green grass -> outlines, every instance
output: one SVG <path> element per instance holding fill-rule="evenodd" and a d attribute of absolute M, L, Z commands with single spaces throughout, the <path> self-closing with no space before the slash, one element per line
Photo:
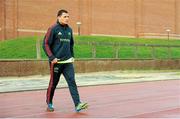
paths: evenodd
<path fill-rule="evenodd" d="M 75 48 L 75 56 L 78 58 L 89 58 L 90 57 L 92 53 L 91 52 L 91 46 L 83 45 L 75 45 L 74 50 Z"/>
<path fill-rule="evenodd" d="M 180 44 L 180 40 L 170 39 L 172 40 L 162 39 L 150 39 L 138 38 L 134 38 L 118 37 L 102 36 L 82 36 L 78 37 L 80 36 L 75 36 L 75 38 L 77 41 L 92 42 L 113 42 L 124 43 L 128 43 L 143 44 L 152 44 L 157 45 L 155 44 L 164 45 L 175 45 Z"/>
<path fill-rule="evenodd" d="M 9 40 L 1 41 L 0 44 L 0 58 L 3 59 L 23 59 L 21 58 L 26 59 L 32 59 L 36 58 L 36 45 L 35 43 L 37 38 L 35 37 L 30 37 L 28 38 L 18 38 L 13 40 Z"/>
<path fill-rule="evenodd" d="M 103 43 L 112 43 L 117 44 L 115 43 L 126 44 L 141 44 L 162 45 L 176 45 L 180 44 L 180 40 L 176 40 L 174 39 L 169 41 L 166 39 L 145 39 L 139 38 L 141 39 L 133 38 L 126 38 L 116 37 L 96 36 L 75 36 L 75 41 L 80 42 L 80 45 L 79 43 L 75 44 L 74 51 L 75 49 L 75 57 L 78 58 L 92 58 L 92 50 L 93 46 L 92 45 L 88 45 L 87 42 L 91 43 L 95 42 L 101 45 L 96 45 L 96 58 L 114 58 L 116 55 L 116 49 L 118 49 L 118 58 L 125 59 L 131 59 L 135 58 L 142 59 L 151 59 L 152 57 L 160 59 L 165 59 L 169 58 L 168 49 L 169 48 L 159 47 L 153 49 L 150 47 L 141 46 L 136 48 L 137 47 L 131 46 L 121 46 L 117 47 L 109 45 L 107 46 L 101 44 Z M 41 39 L 41 46 L 43 37 L 25 37 L 23 38 L 12 39 L 1 41 L 0 42 L 0 59 L 35 59 L 36 57 L 36 41 L 37 39 Z M 170 49 L 171 53 L 170 54 L 171 58 L 179 58 L 180 60 L 180 47 L 176 48 L 172 48 Z M 43 59 L 47 58 L 41 47 L 41 54 Z M 86 44 L 81 44 L 81 43 L 85 43 Z"/>

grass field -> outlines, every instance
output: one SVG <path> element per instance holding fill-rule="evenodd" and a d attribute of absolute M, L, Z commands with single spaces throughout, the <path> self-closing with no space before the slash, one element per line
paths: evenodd
<path fill-rule="evenodd" d="M 96 45 L 95 50 L 96 48 L 96 58 L 114 58 L 116 54 L 117 48 L 118 50 L 118 58 L 125 59 L 131 59 L 135 58 L 142 59 L 151 59 L 153 54 L 154 58 L 163 59 L 169 58 L 168 48 L 166 47 L 157 47 L 153 50 L 152 47 L 140 46 L 141 47 L 128 46 L 119 46 L 115 48 L 115 46 L 111 45 L 101 45 L 103 43 L 107 43 L 107 44 L 111 43 L 116 44 L 137 44 L 158 45 L 176 45 L 180 44 L 180 40 L 170 39 L 171 40 L 163 39 L 146 39 L 126 38 L 117 37 L 97 36 L 75 36 L 75 41 L 82 43 L 86 43 L 85 44 L 81 44 L 77 43 L 74 48 L 75 52 L 75 57 L 78 58 L 92 58 L 92 50 L 93 46 L 92 45 L 88 45 L 87 42 L 90 43 L 95 42 L 93 43 L 98 43 L 99 45 Z M 37 39 L 41 39 L 41 45 L 43 37 L 23 37 L 25 38 L 9 39 L 11 40 L 0 41 L 0 59 L 36 59 L 36 41 Z M 174 48 L 170 48 L 170 54 L 171 58 L 179 58 L 180 60 L 180 47 L 172 47 Z M 43 59 L 47 58 L 44 53 L 41 46 L 41 54 Z"/>

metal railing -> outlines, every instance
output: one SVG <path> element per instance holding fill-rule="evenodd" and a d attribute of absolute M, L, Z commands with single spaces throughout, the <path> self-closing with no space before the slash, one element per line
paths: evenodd
<path fill-rule="evenodd" d="M 136 59 L 140 58 L 138 56 L 138 52 L 141 52 L 137 50 L 141 47 L 143 47 L 150 48 L 151 50 L 151 59 L 156 59 L 156 49 L 159 48 L 163 48 L 167 50 L 165 50 L 167 55 L 168 55 L 167 57 L 168 59 L 172 59 L 172 50 L 170 49 L 174 48 L 178 48 L 180 51 L 180 45 L 163 45 L 147 44 L 135 44 L 125 43 L 109 42 L 104 42 L 106 43 L 102 42 L 103 43 L 99 42 L 76 42 L 77 45 L 84 45 L 91 46 L 92 50 L 91 48 L 92 58 L 96 58 L 97 52 L 97 46 L 103 46 L 112 47 L 114 52 L 113 55 L 114 53 L 114 58 L 122 58 L 118 55 L 121 53 L 121 48 L 124 47 L 129 47 L 133 48 L 133 50 L 134 58 L 132 59 Z"/>
<path fill-rule="evenodd" d="M 140 58 L 138 55 L 139 51 L 140 53 L 139 49 L 142 47 L 146 48 L 150 48 L 151 54 L 150 52 L 151 57 L 149 58 L 148 59 L 158 59 L 156 55 L 157 51 L 157 48 L 163 48 L 167 50 L 165 50 L 167 55 L 167 57 L 165 58 L 169 59 L 173 59 L 172 54 L 173 53 L 172 49 L 174 48 L 178 48 L 180 52 L 180 45 L 163 45 L 147 44 L 135 44 L 125 43 L 109 42 L 84 42 L 76 41 L 75 44 L 78 45 L 83 45 L 91 47 L 91 58 L 97 58 L 97 47 L 102 46 L 108 47 L 112 47 L 113 51 L 113 58 L 119 59 L 123 58 L 118 55 L 121 54 L 122 48 L 125 47 L 133 48 L 133 58 L 129 58 L 132 59 L 146 59 L 148 58 Z M 36 45 L 36 49 L 37 59 L 42 59 L 41 54 L 40 48 L 41 46 L 40 40 L 37 40 Z M 180 55 L 179 57 L 176 59 L 180 59 Z"/>

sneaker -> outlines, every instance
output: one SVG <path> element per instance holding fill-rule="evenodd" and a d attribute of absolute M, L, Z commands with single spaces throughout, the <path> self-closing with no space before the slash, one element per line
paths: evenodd
<path fill-rule="evenodd" d="M 79 103 L 76 107 L 76 109 L 75 107 L 76 112 L 80 112 L 81 110 L 86 109 L 88 108 L 88 104 L 86 103 Z"/>
<path fill-rule="evenodd" d="M 47 109 L 47 111 L 52 112 L 54 111 L 54 107 L 52 103 L 49 103 Z"/>

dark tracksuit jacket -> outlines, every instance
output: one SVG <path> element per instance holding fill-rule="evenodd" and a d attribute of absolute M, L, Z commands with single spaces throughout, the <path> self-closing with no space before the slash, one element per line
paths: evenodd
<path fill-rule="evenodd" d="M 50 62 L 55 58 L 57 58 L 61 60 L 62 61 L 66 60 L 72 57 L 74 57 L 73 46 L 74 44 L 72 30 L 68 25 L 61 25 L 58 21 L 57 23 L 50 27 L 47 32 L 44 38 L 43 44 L 43 48 L 45 52 L 49 59 L 49 63 Z M 72 63 L 62 64 L 54 64 L 50 63 L 50 69 L 51 75 L 49 85 L 47 91 L 46 102 L 48 103 L 52 103 L 53 101 L 54 92 L 59 81 L 60 75 L 63 74 L 66 80 L 72 97 L 74 102 L 75 106 L 80 102 L 79 95 L 76 84 L 74 76 L 74 68 Z"/>
<path fill-rule="evenodd" d="M 43 48 L 45 52 L 49 59 L 49 61 L 51 61 L 55 58 L 61 59 L 62 60 L 66 60 L 72 57 L 74 57 L 73 47 L 74 43 L 73 39 L 72 30 L 68 25 L 62 26 L 58 21 L 57 23 L 49 28 L 48 31 L 45 36 L 43 44 Z"/>

